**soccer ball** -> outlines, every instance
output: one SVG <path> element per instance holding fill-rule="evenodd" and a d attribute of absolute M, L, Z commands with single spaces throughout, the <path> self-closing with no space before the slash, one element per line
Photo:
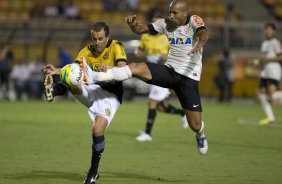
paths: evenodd
<path fill-rule="evenodd" d="M 61 70 L 60 76 L 62 81 L 71 88 L 75 88 L 76 87 L 83 81 L 82 72 L 81 68 L 80 68 L 79 64 L 75 63 L 71 63 L 73 64 L 68 64 L 64 66 Z"/>

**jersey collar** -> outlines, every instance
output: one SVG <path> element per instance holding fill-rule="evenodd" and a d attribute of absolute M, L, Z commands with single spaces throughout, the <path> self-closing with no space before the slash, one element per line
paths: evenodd
<path fill-rule="evenodd" d="M 111 39 L 109 39 L 107 44 L 106 47 L 108 48 L 111 44 L 113 40 Z"/>

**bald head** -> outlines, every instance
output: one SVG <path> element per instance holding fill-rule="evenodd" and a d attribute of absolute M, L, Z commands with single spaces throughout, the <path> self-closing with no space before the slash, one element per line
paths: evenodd
<path fill-rule="evenodd" d="M 170 8 L 174 7 L 184 12 L 184 11 L 188 11 L 188 5 L 187 1 L 183 0 L 175 0 L 171 2 L 170 7 Z"/>
<path fill-rule="evenodd" d="M 170 4 L 169 11 L 169 15 L 168 19 L 171 23 L 171 24 L 179 26 L 185 24 L 189 15 L 188 6 L 188 5 L 187 1 L 183 0 L 175 0 Z"/>

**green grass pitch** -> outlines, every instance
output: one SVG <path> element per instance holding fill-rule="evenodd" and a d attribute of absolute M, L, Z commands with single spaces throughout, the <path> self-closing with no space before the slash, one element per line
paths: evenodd
<path fill-rule="evenodd" d="M 97 184 L 158 184 L 162 183 L 171 184 L 282 184 L 282 123 L 271 126 L 259 126 L 255 123 L 260 119 L 264 118 L 261 107 L 257 104 L 224 104 L 204 103 L 203 118 L 206 124 L 206 133 L 209 143 L 209 150 L 206 156 L 199 155 L 197 150 L 193 132 L 182 128 L 180 117 L 158 113 L 153 131 L 153 141 L 148 143 L 140 143 L 134 140 L 140 130 L 144 130 L 147 108 L 146 110 L 146 101 L 132 103 L 124 102 L 106 132 L 106 148 L 100 164 L 100 173 L 101 177 Z M 77 184 L 83 181 L 89 166 L 91 150 L 91 123 L 87 113 L 87 109 L 77 102 L 58 102 L 54 103 L 38 102 L 0 102 L 0 184 Z M 282 121 L 282 107 L 275 107 L 275 111 L 278 121 Z"/>

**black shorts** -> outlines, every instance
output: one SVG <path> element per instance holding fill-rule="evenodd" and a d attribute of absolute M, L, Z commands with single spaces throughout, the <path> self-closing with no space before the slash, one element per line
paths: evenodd
<path fill-rule="evenodd" d="M 187 110 L 202 112 L 201 100 L 200 98 L 198 86 L 198 81 L 189 78 L 180 74 L 176 73 L 173 69 L 166 66 L 152 63 L 146 63 L 150 71 L 152 76 L 152 80 L 146 81 L 148 83 L 167 88 L 172 89 L 174 90 L 180 102 L 183 109 L 189 109 Z"/>
<path fill-rule="evenodd" d="M 271 84 L 275 85 L 278 89 L 279 85 L 279 81 L 274 79 L 264 78 L 260 78 L 259 88 L 261 89 L 262 88 L 266 88 Z"/>

